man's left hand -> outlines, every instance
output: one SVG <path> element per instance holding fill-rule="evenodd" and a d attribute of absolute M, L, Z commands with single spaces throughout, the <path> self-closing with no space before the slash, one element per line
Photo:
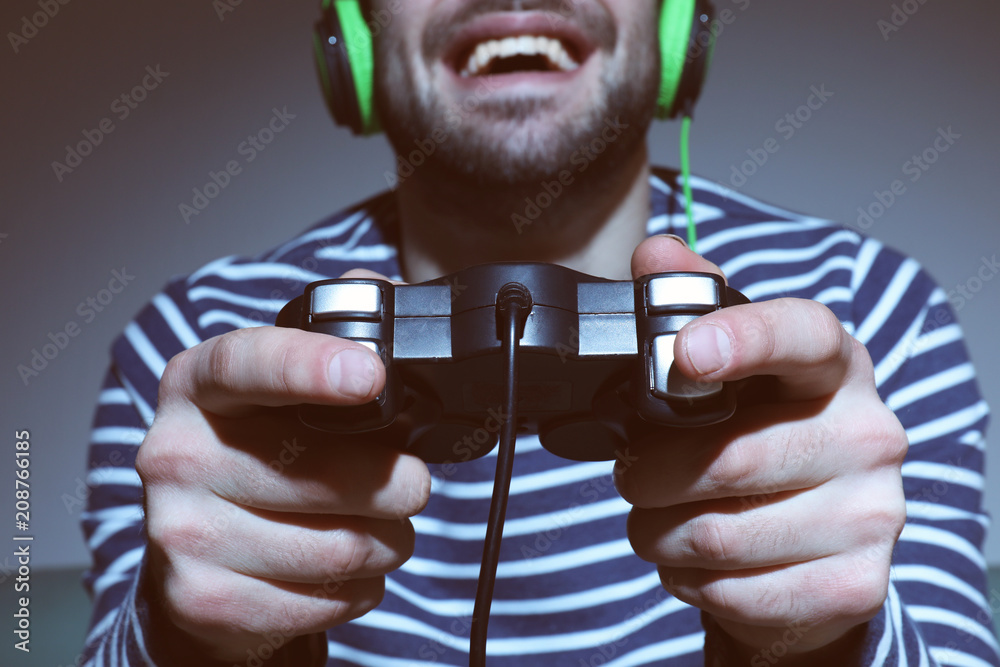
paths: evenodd
<path fill-rule="evenodd" d="M 634 506 L 627 525 L 632 546 L 641 558 L 657 564 L 663 585 L 676 597 L 709 613 L 749 657 L 782 641 L 788 654 L 807 653 L 830 646 L 876 614 L 887 597 L 891 553 L 906 520 L 900 468 L 908 446 L 905 431 L 876 393 L 872 362 L 864 346 L 846 331 L 829 308 L 809 300 L 785 298 L 727 308 L 699 318 L 682 329 L 675 342 L 675 362 L 683 374 L 697 381 L 735 381 L 762 375 L 769 378 L 745 386 L 736 415 L 721 424 L 695 429 L 665 429 L 630 445 L 630 463 L 615 466 L 616 485 L 624 498 Z M 633 276 L 676 270 L 722 272 L 672 238 L 654 237 L 637 247 L 632 260 Z"/>

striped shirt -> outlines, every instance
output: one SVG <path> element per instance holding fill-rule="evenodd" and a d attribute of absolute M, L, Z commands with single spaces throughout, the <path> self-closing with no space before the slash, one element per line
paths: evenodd
<path fill-rule="evenodd" d="M 988 520 L 982 507 L 984 432 L 988 417 L 948 297 L 913 260 L 849 229 L 763 204 L 704 180 L 693 179 L 699 252 L 722 268 L 730 283 L 755 302 L 792 295 L 826 304 L 871 353 L 879 394 L 904 425 L 911 445 L 902 470 L 908 519 L 896 548 L 889 595 L 880 612 L 865 626 L 859 655 L 843 664 L 1000 666 L 986 585 L 983 543 Z M 400 271 L 395 243 L 396 202 L 387 192 L 328 219 L 280 247 L 251 258 L 226 257 L 166 286 L 112 344 L 112 364 L 99 400 L 91 442 L 90 497 L 82 522 L 95 563 L 84 581 L 95 602 L 85 653 L 91 665 L 173 665 L 171 656 L 150 655 L 145 643 L 145 599 L 136 585 L 144 560 L 142 491 L 133 460 L 155 411 L 158 380 L 171 356 L 210 337 L 238 328 L 271 324 L 280 308 L 308 284 L 362 266 L 398 279 Z M 489 665 L 564 665 L 568 667 L 726 664 L 724 637 L 707 616 L 665 593 L 654 566 L 636 557 L 626 537 L 625 520 L 630 508 L 613 488 L 610 462 L 571 462 L 547 453 L 533 436 L 519 438 L 490 625 Z M 327 632 L 328 665 L 467 665 L 470 620 L 496 463 L 495 453 L 446 469 L 432 465 L 432 496 L 426 510 L 412 520 L 417 536 L 414 556 L 387 578 L 385 598 L 378 609 Z M 684 233 L 686 221 L 676 173 L 658 168 L 651 176 L 651 212 L 647 233 Z M 774 664 L 788 647 L 777 644 L 751 661 L 754 666 Z"/>

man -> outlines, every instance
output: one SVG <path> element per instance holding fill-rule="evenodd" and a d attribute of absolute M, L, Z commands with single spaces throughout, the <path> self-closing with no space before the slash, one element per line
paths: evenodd
<path fill-rule="evenodd" d="M 493 465 L 489 456 L 444 469 L 401 451 L 397 434 L 334 436 L 306 429 L 294 415 L 297 404 L 359 405 L 380 394 L 386 375 L 378 359 L 357 343 L 294 330 L 252 326 L 255 312 L 267 320 L 311 279 L 382 275 L 417 283 L 486 261 L 545 261 L 616 280 L 675 269 L 719 272 L 755 302 L 703 317 L 680 332 L 675 348 L 677 367 L 693 380 L 726 381 L 766 375 L 773 380 L 726 423 L 697 430 L 664 429 L 629 446 L 609 477 L 610 465 L 559 460 L 526 439 L 518 457 L 489 647 L 490 664 L 899 664 L 1000 664 L 990 626 L 982 563 L 981 456 L 986 414 L 945 298 L 914 263 L 856 234 L 698 184 L 699 257 L 676 238 L 650 233 L 678 231 L 677 175 L 650 168 L 644 142 L 655 109 L 661 64 L 654 57 L 660 6 L 648 2 L 408 0 L 376 39 L 378 118 L 399 153 L 446 133 L 392 192 L 374 199 L 253 260 L 219 262 L 169 286 L 119 339 L 98 414 L 93 460 L 124 451 L 142 478 L 146 544 L 140 542 L 134 513 L 141 494 L 122 468 L 94 491 L 85 521 L 97 565 L 89 580 L 98 602 L 88 649 L 97 664 L 320 664 L 325 651 L 333 664 L 463 664 Z M 544 190 L 550 203 L 535 215 L 518 215 Z M 396 4 L 378 0 L 367 10 L 384 13 Z M 566 172 L 559 191 L 543 189 Z"/>

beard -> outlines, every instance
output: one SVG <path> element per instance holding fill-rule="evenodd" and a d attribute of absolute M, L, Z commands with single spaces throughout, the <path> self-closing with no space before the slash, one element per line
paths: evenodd
<path fill-rule="evenodd" d="M 582 110 L 569 110 L 554 96 L 492 95 L 489 75 L 463 99 L 444 101 L 426 77 L 414 72 L 415 64 L 408 64 L 402 49 L 389 46 L 379 59 L 379 112 L 382 124 L 396 153 L 405 161 L 416 149 L 423 164 L 418 169 L 422 177 L 446 179 L 476 188 L 497 187 L 513 192 L 537 188 L 540 182 L 567 170 L 580 180 L 598 180 L 601 175 L 620 168 L 643 140 L 655 113 L 659 68 L 648 51 L 655 53 L 655 34 L 651 39 L 646 25 L 635 27 L 623 37 L 624 49 L 617 49 L 617 36 L 608 17 L 585 3 L 578 5 L 576 18 L 593 37 L 606 59 L 595 89 L 587 92 L 587 103 Z M 423 62 L 433 62 L 433 45 L 446 43 L 448 27 L 431 26 L 424 38 Z M 491 9 L 496 3 L 489 3 L 474 10 Z M 609 126 L 618 131 L 606 133 Z"/>

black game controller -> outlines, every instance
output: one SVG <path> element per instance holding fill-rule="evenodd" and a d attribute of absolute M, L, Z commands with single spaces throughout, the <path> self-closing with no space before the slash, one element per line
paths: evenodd
<path fill-rule="evenodd" d="M 298 409 L 303 423 L 331 432 L 354 433 L 384 428 L 404 414 L 409 428 L 408 450 L 432 463 L 452 463 L 482 456 L 494 448 L 502 420 L 504 370 L 496 303 L 501 287 L 517 282 L 529 290 L 532 304 L 520 342 L 520 375 L 518 385 L 518 430 L 538 433 L 543 446 L 556 455 L 575 460 L 611 460 L 630 439 L 656 425 L 701 427 L 731 417 L 736 405 L 736 387 L 728 383 L 695 382 L 673 368 L 673 343 L 679 329 L 702 314 L 750 301 L 715 274 L 684 272 L 653 273 L 633 281 L 615 281 L 594 277 L 556 265 L 537 263 L 499 263 L 472 267 L 422 284 L 395 285 L 383 280 L 337 279 L 314 282 L 280 311 L 276 325 L 323 333 L 360 342 L 379 354 L 386 367 L 386 388 L 377 399 L 365 405 L 348 407 L 304 405 Z"/>

